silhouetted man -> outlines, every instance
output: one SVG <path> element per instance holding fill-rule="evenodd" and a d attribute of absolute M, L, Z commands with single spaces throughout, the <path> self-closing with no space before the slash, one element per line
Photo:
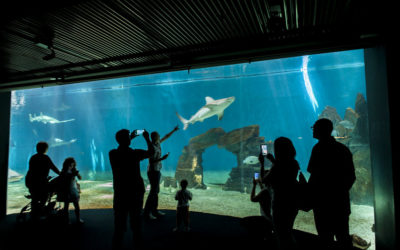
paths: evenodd
<path fill-rule="evenodd" d="M 36 146 L 37 153 L 30 158 L 29 163 L 29 169 L 26 176 L 25 181 L 31 195 L 32 202 L 31 205 L 31 211 L 32 219 L 38 219 L 44 207 L 48 197 L 48 177 L 50 169 L 56 173 L 60 175 L 60 172 L 54 164 L 48 155 L 46 155 L 49 145 L 45 142 L 39 142 Z"/>
<path fill-rule="evenodd" d="M 179 129 L 177 125 L 176 127 L 161 139 L 159 134 L 155 131 L 151 133 L 151 140 L 152 154 L 149 159 L 149 163 L 147 173 L 150 184 L 150 191 L 148 196 L 146 202 L 144 210 L 144 217 L 147 219 L 155 219 L 159 216 L 165 215 L 162 212 L 157 210 L 158 206 L 158 195 L 160 188 L 159 188 L 161 176 L 161 172 L 162 165 L 161 161 L 166 159 L 169 154 L 167 154 L 161 157 L 161 143 L 167 139 L 175 132 Z"/>
<path fill-rule="evenodd" d="M 352 158 L 352 154 L 346 146 L 336 141 L 331 135 L 333 128 L 332 122 L 328 119 L 322 118 L 315 122 L 313 126 L 313 137 L 319 140 L 313 148 L 307 171 L 310 173 L 309 183 L 312 195 L 314 216 L 317 231 L 322 243 L 331 246 L 334 242 L 334 235 L 340 248 L 350 248 L 352 244 L 349 234 L 349 216 L 351 212 L 350 205 L 349 191 L 356 179 L 354 166 Z"/>
<path fill-rule="evenodd" d="M 116 139 L 119 145 L 118 149 L 114 149 L 109 152 L 109 157 L 112 169 L 113 175 L 114 201 L 113 203 L 114 215 L 114 224 L 113 247 L 115 249 L 119 249 L 122 247 L 123 235 L 126 230 L 126 223 L 129 215 L 131 228 L 133 232 L 134 245 L 140 246 L 141 242 L 141 219 L 140 215 L 143 204 L 143 200 L 145 191 L 144 183 L 140 173 L 140 161 L 147 158 L 151 155 L 151 146 L 148 132 L 146 130 L 143 134 L 148 146 L 148 150 L 134 149 L 130 148 L 131 138 L 132 140 L 136 136 L 134 132 L 130 133 L 127 129 L 122 129 L 116 133 Z"/>

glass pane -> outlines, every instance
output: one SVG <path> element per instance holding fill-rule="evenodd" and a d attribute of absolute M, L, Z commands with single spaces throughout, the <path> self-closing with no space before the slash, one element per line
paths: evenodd
<path fill-rule="evenodd" d="M 356 167 L 357 180 L 351 191 L 352 201 L 351 232 L 374 243 L 374 235 L 370 228 L 374 222 L 373 211 L 373 201 L 367 120 L 365 79 L 363 50 L 346 51 L 197 69 L 51 87 L 17 91 L 12 92 L 10 151 L 10 176 L 8 188 L 8 213 L 18 213 L 28 201 L 22 196 L 28 192 L 23 180 L 27 171 L 29 158 L 36 152 L 35 146 L 38 141 L 46 141 L 50 146 L 48 154 L 56 166 L 60 169 L 65 158 L 74 157 L 83 176 L 81 182 L 81 208 L 112 208 L 112 174 L 107 152 L 116 147 L 115 134 L 119 129 L 158 131 L 162 137 L 178 125 L 180 129 L 162 144 L 162 151 L 171 153 L 163 163 L 159 208 L 164 209 L 175 209 L 177 203 L 173 198 L 177 182 L 182 177 L 189 178 L 189 186 L 194 195 L 190 210 L 241 217 L 260 214 L 259 205 L 249 201 L 253 174 L 259 171 L 258 155 L 260 143 L 267 143 L 273 154 L 273 141 L 280 136 L 288 137 L 296 147 L 298 161 L 302 171 L 308 178 L 307 167 L 311 151 L 316 142 L 310 128 L 319 117 L 327 117 L 334 121 L 335 129 L 333 135 L 339 141 L 347 145 L 353 153 Z M 300 212 L 296 219 L 295 228 L 315 233 L 312 212 Z M 147 148 L 144 139 L 138 136 L 130 145 L 134 148 Z M 141 166 L 142 175 L 148 185 L 146 171 L 148 161 L 142 161 Z"/>

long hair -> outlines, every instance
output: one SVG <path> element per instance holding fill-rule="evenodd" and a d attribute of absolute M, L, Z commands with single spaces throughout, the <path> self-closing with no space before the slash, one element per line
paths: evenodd
<path fill-rule="evenodd" d="M 151 133 L 151 141 L 154 143 L 161 138 L 160 137 L 160 136 L 158 132 L 155 131 Z"/>
<path fill-rule="evenodd" d="M 278 137 L 274 142 L 274 147 L 275 159 L 279 161 L 283 161 L 294 160 L 296 155 L 296 151 L 294 146 L 291 140 L 285 137 Z"/>
<path fill-rule="evenodd" d="M 62 172 L 66 172 L 71 164 L 74 163 L 76 164 L 76 162 L 74 158 L 73 157 L 69 157 L 65 159 L 63 163 L 63 165 Z"/>

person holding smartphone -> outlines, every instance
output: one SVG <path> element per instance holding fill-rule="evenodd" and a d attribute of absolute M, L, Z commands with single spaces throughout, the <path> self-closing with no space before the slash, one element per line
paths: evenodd
<path fill-rule="evenodd" d="M 274 231 L 278 239 L 279 249 L 292 249 L 296 247 L 296 242 L 293 236 L 293 225 L 298 212 L 296 201 L 297 175 L 300 168 L 298 163 L 295 158 L 296 154 L 296 151 L 291 140 L 285 137 L 279 137 L 274 142 L 274 151 L 275 157 L 269 153 L 265 157 L 272 162 L 272 168 L 263 176 L 263 182 L 271 187 L 271 191 L 273 192 L 272 201 L 272 218 Z M 264 157 L 261 153 L 259 158 L 262 171 L 264 168 Z"/>
<path fill-rule="evenodd" d="M 177 125 L 176 127 L 162 138 L 160 139 L 159 133 L 155 131 L 151 133 L 151 145 L 153 154 L 150 156 L 149 161 L 147 172 L 148 177 L 150 184 L 150 191 L 145 204 L 144 211 L 144 219 L 155 219 L 166 214 L 158 210 L 158 194 L 160 190 L 161 169 L 162 165 L 161 161 L 166 160 L 170 153 L 168 153 L 161 157 L 162 154 L 161 149 L 161 143 L 167 139 L 175 132 L 179 129 Z"/>
<path fill-rule="evenodd" d="M 121 129 L 116 133 L 115 138 L 119 146 L 109 152 L 109 157 L 113 175 L 113 181 L 114 197 L 113 201 L 114 219 L 114 231 L 112 245 L 112 249 L 122 249 L 123 237 L 126 230 L 126 224 L 129 216 L 129 220 L 133 235 L 133 242 L 134 246 L 141 247 L 141 237 L 142 232 L 141 225 L 141 211 L 143 206 L 143 202 L 145 190 L 144 183 L 140 171 L 140 161 L 141 161 L 153 155 L 152 148 L 148 132 L 144 131 L 142 134 L 147 144 L 147 150 L 141 149 L 133 149 L 130 147 L 132 139 L 138 136 L 134 130 L 131 134 L 128 129 Z"/>
<path fill-rule="evenodd" d="M 259 173 L 255 173 L 253 180 L 253 184 L 251 192 L 250 197 L 251 202 L 255 202 L 259 203 L 260 209 L 260 216 L 250 216 L 242 218 L 241 224 L 258 237 L 262 238 L 267 239 L 271 236 L 272 232 L 271 202 L 271 198 L 268 186 L 263 184 L 262 180 Z M 261 190 L 256 194 L 257 183 Z"/>

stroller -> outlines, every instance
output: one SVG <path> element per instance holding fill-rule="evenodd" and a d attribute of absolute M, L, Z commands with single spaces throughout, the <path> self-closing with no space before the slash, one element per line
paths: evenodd
<path fill-rule="evenodd" d="M 56 217 L 60 217 L 62 210 L 60 205 L 56 206 L 57 205 L 56 194 L 59 188 L 60 179 L 59 176 L 55 177 L 50 177 L 49 175 L 48 179 L 47 190 L 47 198 L 45 203 L 41 211 L 40 216 L 44 216 L 47 219 Z M 27 220 L 27 215 L 31 215 L 32 209 L 32 201 L 31 201 L 21 209 L 20 213 L 16 216 L 17 223 L 24 222 Z M 31 200 L 33 196 L 29 195 L 25 195 L 26 198 Z"/>

